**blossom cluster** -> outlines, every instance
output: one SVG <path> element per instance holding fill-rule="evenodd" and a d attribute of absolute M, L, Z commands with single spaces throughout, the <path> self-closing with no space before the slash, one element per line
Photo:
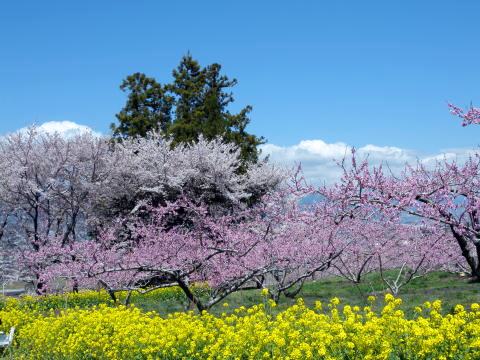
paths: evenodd
<path fill-rule="evenodd" d="M 479 124 L 480 122 L 480 108 L 477 108 L 472 106 L 466 111 L 452 104 L 449 104 L 450 112 L 454 115 L 459 117 L 463 120 L 462 125 L 464 127 L 468 125 L 475 124 Z"/>
<path fill-rule="evenodd" d="M 400 310 L 401 300 L 387 293 L 383 308 L 375 309 L 375 297 L 370 298 L 369 306 L 361 307 L 341 304 L 339 298 L 334 298 L 327 304 L 316 302 L 314 307 L 310 308 L 300 299 L 291 307 L 274 315 L 272 309 L 276 305 L 273 301 L 247 308 L 241 307 L 217 316 L 208 313 L 196 314 L 192 312 L 174 313 L 164 318 L 153 312 L 144 312 L 135 307 L 99 305 L 88 309 L 75 308 L 59 311 L 40 312 L 16 307 L 12 304 L 0 311 L 4 330 L 13 325 L 17 326 L 19 330 L 14 349 L 15 359 L 139 359 L 270 359 L 274 358 L 299 359 L 478 359 L 480 355 L 480 304 L 472 304 L 468 310 L 458 304 L 450 314 L 443 314 L 441 301 L 427 302 L 415 309 L 416 315 L 410 319 Z"/>

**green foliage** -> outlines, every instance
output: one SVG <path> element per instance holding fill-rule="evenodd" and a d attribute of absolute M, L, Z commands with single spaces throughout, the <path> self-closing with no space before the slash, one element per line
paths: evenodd
<path fill-rule="evenodd" d="M 400 295 L 404 302 L 401 307 L 408 315 L 413 315 L 415 307 L 420 305 L 426 301 L 432 301 L 442 297 L 444 309 L 448 310 L 458 303 L 465 305 L 476 302 L 480 302 L 480 283 L 470 282 L 469 278 L 445 272 L 434 272 L 414 280 L 403 288 Z M 368 296 L 373 295 L 377 296 L 379 306 L 384 294 L 388 292 L 378 273 L 367 274 L 361 283 L 356 285 L 340 277 L 330 276 L 319 280 L 306 282 L 298 297 L 302 297 L 307 305 L 314 306 L 316 300 L 327 302 L 333 297 L 338 297 L 351 305 L 366 306 Z M 106 291 L 85 290 L 78 293 L 68 293 L 44 296 L 24 296 L 17 299 L 7 298 L 9 302 L 14 302 L 16 307 L 36 309 L 43 311 L 73 307 L 88 308 L 95 305 L 106 304 L 114 305 Z M 163 314 L 178 311 L 183 311 L 188 301 L 180 288 L 175 287 L 158 289 L 145 294 L 133 292 L 130 303 L 147 311 L 156 311 Z M 259 290 L 246 290 L 229 295 L 226 300 L 232 309 L 242 306 L 253 306 L 263 299 Z M 275 311 L 282 311 L 295 303 L 296 299 L 287 298 L 282 296 Z M 194 287 L 195 294 L 199 296 L 206 296 L 209 290 L 205 285 Z M 212 307 L 211 312 L 218 315 L 229 311 L 220 304 Z M 116 294 L 119 304 L 123 303 L 127 293 L 123 291 Z M 5 299 L 0 298 L 0 311 L 5 307 Z"/>
<path fill-rule="evenodd" d="M 116 116 L 120 125 L 111 124 L 114 137 L 119 138 L 138 136 L 144 136 L 150 131 L 166 131 L 171 123 L 171 113 L 174 100 L 172 96 L 168 95 L 165 88 L 154 79 L 147 76 L 141 73 L 134 73 L 126 78 L 120 86 L 121 90 L 128 93 L 128 98 L 125 107 Z"/>
<path fill-rule="evenodd" d="M 113 136 L 118 139 L 139 136 L 143 137 L 148 132 L 153 130 L 158 131 L 172 138 L 174 146 L 181 143 L 191 143 L 197 141 L 200 135 L 209 140 L 221 137 L 227 142 L 236 144 L 240 148 L 243 165 L 258 161 L 258 145 L 264 143 L 264 138 L 247 133 L 246 128 L 250 121 L 249 116 L 252 108 L 247 106 L 234 115 L 227 109 L 234 100 L 233 95 L 229 90 L 237 84 L 237 80 L 221 74 L 221 65 L 216 63 L 203 67 L 189 54 L 183 56 L 177 68 L 173 70 L 173 82 L 162 86 L 154 79 L 140 73 L 136 73 L 127 77 L 120 88 L 128 94 L 127 103 L 117 116 L 118 125 L 112 124 Z"/>

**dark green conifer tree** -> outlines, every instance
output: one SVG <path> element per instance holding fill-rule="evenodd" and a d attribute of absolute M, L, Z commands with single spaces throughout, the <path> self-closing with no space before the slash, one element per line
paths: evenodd
<path fill-rule="evenodd" d="M 258 161 L 258 145 L 264 143 L 264 138 L 247 133 L 246 128 L 250 121 L 248 116 L 252 108 L 248 105 L 237 114 L 233 114 L 227 109 L 234 100 L 233 95 L 230 89 L 237 84 L 237 80 L 221 74 L 221 65 L 216 63 L 203 67 L 189 54 L 182 57 L 179 65 L 173 71 L 173 83 L 162 86 L 153 79 L 138 73 L 130 76 L 123 82 L 121 89 L 129 93 L 126 106 L 117 116 L 120 125 L 111 125 L 116 137 L 143 136 L 152 129 L 159 130 L 172 138 L 174 144 L 195 142 L 200 135 L 210 140 L 220 136 L 227 142 L 233 142 L 240 148 L 243 165 Z M 170 117 L 173 112 L 174 118 Z"/>
<path fill-rule="evenodd" d="M 120 89 L 128 94 L 127 102 L 124 107 L 116 116 L 119 124 L 111 124 L 114 138 L 120 139 L 125 137 L 144 136 L 151 130 L 166 132 L 171 123 L 172 119 L 171 113 L 174 101 L 173 97 L 168 94 L 165 88 L 153 78 L 148 77 L 142 73 L 134 73 L 126 78 L 121 84 Z"/>

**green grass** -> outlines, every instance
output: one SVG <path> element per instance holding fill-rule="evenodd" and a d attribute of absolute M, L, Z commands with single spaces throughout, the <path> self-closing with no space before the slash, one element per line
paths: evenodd
<path fill-rule="evenodd" d="M 402 308 L 410 316 L 413 312 L 414 307 L 420 305 L 426 301 L 432 301 L 438 299 L 442 300 L 444 310 L 448 312 L 457 304 L 468 305 L 474 302 L 480 302 L 480 283 L 473 283 L 466 277 L 444 272 L 436 272 L 414 280 L 409 284 L 402 288 L 398 296 L 403 300 Z M 303 298 L 306 304 L 312 306 L 318 300 L 327 303 L 331 298 L 336 297 L 340 298 L 342 304 L 365 306 L 369 295 L 377 295 L 377 302 L 376 306 L 380 307 L 383 301 L 383 296 L 388 291 L 377 272 L 366 276 L 361 284 L 355 285 L 342 278 L 333 276 L 319 280 L 307 282 L 297 297 Z M 168 297 L 146 296 L 136 295 L 131 303 L 147 311 L 156 311 L 162 315 L 187 309 L 196 310 L 190 306 L 183 295 Z M 249 306 L 260 303 L 264 300 L 259 290 L 247 290 L 232 294 L 211 309 L 211 313 L 218 314 L 231 311 L 240 306 Z M 275 311 L 280 311 L 295 303 L 295 299 L 282 297 Z M 229 304 L 228 309 L 223 306 L 224 302 Z M 66 301 L 65 306 L 70 306 Z"/>
<path fill-rule="evenodd" d="M 448 312 L 457 304 L 468 305 L 474 302 L 480 302 L 480 283 L 471 283 L 468 278 L 454 274 L 442 272 L 436 272 L 414 280 L 400 290 L 399 296 L 403 301 L 402 309 L 408 314 L 413 313 L 414 307 L 422 304 L 426 301 L 432 301 L 438 299 L 442 300 L 444 310 Z M 365 306 L 369 295 L 377 295 L 377 305 L 381 306 L 383 297 L 387 290 L 378 274 L 368 274 L 360 285 L 355 285 L 339 277 L 331 277 L 306 283 L 298 296 L 304 299 L 305 303 L 313 306 L 314 302 L 319 300 L 325 303 L 334 297 L 340 298 L 343 304 Z M 263 298 L 258 290 L 250 290 L 233 293 L 222 302 L 213 307 L 211 311 L 216 314 L 223 313 L 240 306 L 250 306 L 262 302 Z M 134 304 L 148 311 L 156 311 L 163 315 L 176 311 L 185 311 L 186 303 L 177 301 L 157 302 L 139 297 Z M 297 300 L 281 297 L 276 311 L 282 310 L 293 304 Z M 228 308 L 223 307 L 224 302 L 229 304 Z"/>
<path fill-rule="evenodd" d="M 444 310 L 449 311 L 457 304 L 469 305 L 474 302 L 480 302 L 480 283 L 471 283 L 468 278 L 454 274 L 442 272 L 435 272 L 421 278 L 416 279 L 401 289 L 398 297 L 402 298 L 403 302 L 402 308 L 408 313 L 412 313 L 415 306 L 421 305 L 426 301 L 432 301 L 438 299 L 442 300 Z M 355 285 L 341 278 L 330 278 L 320 281 L 308 283 L 300 294 L 304 299 L 307 304 L 312 304 L 316 300 L 320 300 L 324 302 L 335 296 L 340 298 L 344 304 L 363 306 L 367 304 L 367 296 L 372 295 L 377 296 L 377 303 L 379 307 L 383 300 L 384 295 L 388 290 L 381 280 L 379 274 L 369 274 L 360 285 Z"/>

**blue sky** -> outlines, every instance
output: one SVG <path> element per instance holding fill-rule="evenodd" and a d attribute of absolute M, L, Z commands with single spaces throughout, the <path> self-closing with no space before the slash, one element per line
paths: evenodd
<path fill-rule="evenodd" d="M 250 103 L 253 107 L 251 131 L 268 139 L 269 143 L 282 147 L 294 146 L 304 140 L 320 140 L 328 144 L 340 142 L 360 147 L 369 144 L 412 150 L 419 154 L 433 154 L 445 149 L 472 148 L 479 143 L 480 127 L 463 128 L 449 113 L 446 105 L 448 100 L 465 107 L 471 102 L 480 106 L 480 28 L 478 24 L 480 5 L 479 0 L 335 1 L 141 1 L 49 1 L 1 1 L 0 9 L 0 133 L 6 133 L 35 122 L 69 120 L 105 133 L 126 98 L 117 87 L 126 75 L 140 70 L 162 82 L 169 81 L 172 69 L 188 50 L 203 64 L 219 61 L 227 74 L 240 80 L 235 90 L 237 108 Z"/>

